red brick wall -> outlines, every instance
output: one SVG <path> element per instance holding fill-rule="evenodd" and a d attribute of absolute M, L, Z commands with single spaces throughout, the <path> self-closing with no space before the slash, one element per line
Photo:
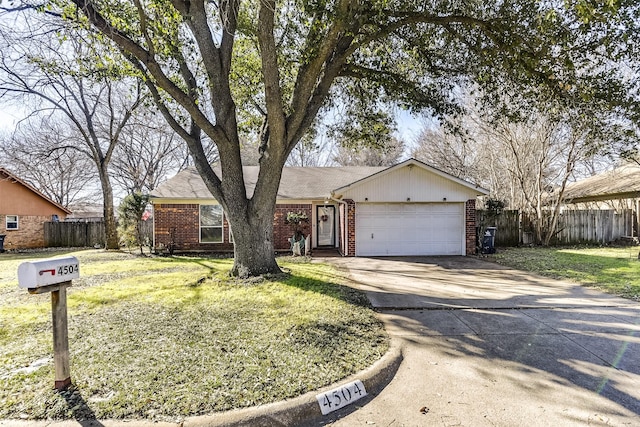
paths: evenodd
<path fill-rule="evenodd" d="M 476 214 L 475 199 L 469 199 L 465 204 L 465 214 L 466 228 L 465 232 L 466 238 L 466 255 L 472 255 L 476 254 Z"/>
<path fill-rule="evenodd" d="M 355 225 L 356 217 L 355 202 L 350 199 L 343 200 L 347 203 L 346 210 L 347 208 L 347 236 L 348 256 L 355 256 L 356 250 L 355 231 L 356 223 Z"/>
<path fill-rule="evenodd" d="M 51 216 L 36 216 L 18 215 L 18 230 L 6 230 L 6 215 L 0 215 L 0 234 L 6 235 L 4 241 L 4 250 L 18 249 L 39 248 L 44 247 L 44 222 L 51 221 Z"/>
<path fill-rule="evenodd" d="M 156 204 L 154 207 L 154 244 L 156 248 L 169 245 L 173 239 L 176 251 L 199 251 L 222 252 L 233 252 L 233 244 L 229 242 L 229 226 L 225 218 L 223 221 L 223 243 L 200 243 L 199 214 L 199 204 Z"/>
<path fill-rule="evenodd" d="M 167 246 L 171 241 L 171 235 L 172 231 L 176 250 L 195 251 L 229 252 L 233 251 L 233 245 L 229 241 L 229 226 L 225 218 L 223 231 L 224 243 L 211 243 L 203 244 L 199 243 L 199 204 L 156 204 L 154 208 L 155 234 L 155 244 L 157 248 L 161 244 Z M 274 248 L 279 251 L 290 251 L 290 245 L 288 239 L 294 235 L 294 225 L 284 223 L 288 212 L 305 212 L 310 219 L 308 223 L 302 224 L 302 231 L 305 236 L 311 235 L 312 204 L 277 204 L 274 219 Z M 473 255 L 476 251 L 476 218 L 475 199 L 465 202 L 465 215 L 466 255 Z M 347 199 L 345 208 L 347 212 L 346 230 L 348 251 L 348 256 L 355 256 L 356 251 L 355 230 L 356 212 L 354 200 Z M 340 241 L 340 251 L 345 255 L 345 242 Z"/>
<path fill-rule="evenodd" d="M 286 224 L 285 222 L 288 212 L 303 212 L 307 214 L 309 221 L 301 224 L 301 230 L 305 238 L 311 234 L 312 208 L 312 204 L 277 204 L 275 213 L 273 226 L 274 230 L 274 245 L 276 250 L 281 251 L 289 251 L 291 247 L 289 240 L 294 234 L 295 230 L 293 224 Z"/>
<path fill-rule="evenodd" d="M 172 232 L 176 251 L 196 251 L 233 252 L 233 244 L 229 242 L 229 225 L 225 217 L 223 225 L 223 243 L 199 243 L 199 204 L 155 204 L 154 209 L 155 247 L 166 246 L 172 241 Z M 305 237 L 311 233 L 311 222 L 312 204 L 277 204 L 274 219 L 274 245 L 276 250 L 283 251 L 290 251 L 290 244 L 288 240 L 294 233 L 293 225 L 284 223 L 288 212 L 306 212 L 310 222 L 302 224 L 302 231 Z"/>

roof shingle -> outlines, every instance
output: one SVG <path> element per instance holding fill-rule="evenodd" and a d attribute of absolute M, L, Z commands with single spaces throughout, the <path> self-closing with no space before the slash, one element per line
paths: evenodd
<path fill-rule="evenodd" d="M 573 203 L 583 202 L 597 200 L 606 200 L 638 197 L 640 194 L 640 166 L 634 165 L 626 165 L 567 185 L 564 195 L 566 202 Z"/>
<path fill-rule="evenodd" d="M 347 167 L 284 167 L 277 198 L 281 200 L 286 199 L 296 200 L 303 199 L 321 199 L 329 196 L 332 190 L 342 187 L 386 169 L 387 167 L 351 166 Z M 181 199 L 209 199 L 213 198 L 196 169 L 192 167 L 184 170 L 160 186 L 152 192 L 152 198 Z M 244 166 L 243 171 L 248 198 L 252 196 L 259 171 L 259 166 Z"/>

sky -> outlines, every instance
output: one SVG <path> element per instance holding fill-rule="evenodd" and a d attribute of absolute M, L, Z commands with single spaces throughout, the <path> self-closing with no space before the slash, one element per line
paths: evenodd
<path fill-rule="evenodd" d="M 408 112 L 406 110 L 402 110 L 397 113 L 397 123 L 398 133 L 400 137 L 407 145 L 412 146 L 415 140 L 424 126 L 422 119 L 414 117 Z"/>
<path fill-rule="evenodd" d="M 3 105 L 0 110 L 0 130 L 12 130 L 15 126 L 20 117 L 19 117 L 17 113 L 14 109 L 7 107 Z"/>

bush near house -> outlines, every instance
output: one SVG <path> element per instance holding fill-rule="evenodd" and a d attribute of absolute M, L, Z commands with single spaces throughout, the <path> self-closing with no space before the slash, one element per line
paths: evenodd
<path fill-rule="evenodd" d="M 4 254 L 0 259 L 0 366 L 0 419 L 59 419 L 123 418 L 179 421 L 185 417 L 267 403 L 299 395 L 337 381 L 370 365 L 384 354 L 388 347 L 387 337 L 362 294 L 344 285 L 345 278 L 329 266 L 284 258 L 278 260 L 289 274 L 247 281 L 236 281 L 227 276 L 233 260 L 198 257 L 137 257 L 126 253 L 85 250 L 71 253 L 80 260 L 80 279 L 75 280 L 68 294 L 72 389 L 62 393 L 53 392 L 53 364 L 51 358 L 51 321 L 49 295 L 31 295 L 17 287 L 16 272 L 19 264 L 27 258 L 52 256 L 51 252 L 40 254 Z"/>

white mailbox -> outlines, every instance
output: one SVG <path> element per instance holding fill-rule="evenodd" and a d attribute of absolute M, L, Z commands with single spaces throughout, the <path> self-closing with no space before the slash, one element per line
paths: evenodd
<path fill-rule="evenodd" d="M 79 277 L 79 263 L 78 259 L 72 256 L 67 257 L 53 258 L 21 263 L 18 268 L 18 280 L 20 288 L 36 288 L 48 286 L 70 281 Z"/>

